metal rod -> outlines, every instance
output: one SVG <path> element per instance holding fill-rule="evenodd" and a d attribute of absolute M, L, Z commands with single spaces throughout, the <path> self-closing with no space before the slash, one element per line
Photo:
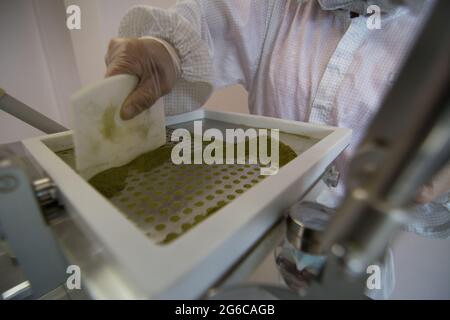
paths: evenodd
<path fill-rule="evenodd" d="M 346 264 L 347 270 L 355 274 L 364 272 L 366 266 L 379 257 L 384 251 L 387 244 L 396 233 L 398 225 L 402 224 L 407 217 L 402 209 L 410 203 L 419 187 L 430 180 L 436 172 L 449 161 L 450 130 L 449 123 L 450 116 L 449 91 L 450 77 L 448 59 L 450 55 L 450 21 L 447 14 L 450 9 L 450 1 L 441 0 L 436 2 L 426 24 L 418 38 L 393 87 L 386 97 L 379 112 L 374 118 L 363 142 L 359 147 L 352 161 L 348 179 L 348 191 L 345 199 L 329 227 L 323 239 L 324 245 L 333 251 L 333 246 L 343 248 L 341 260 Z"/>
<path fill-rule="evenodd" d="M 28 124 L 37 129 L 47 134 L 59 133 L 60 132 L 68 131 L 68 129 L 51 119 L 47 117 L 16 99 L 5 93 L 5 91 L 0 88 L 0 109 L 6 112 Z"/>
<path fill-rule="evenodd" d="M 431 129 L 444 114 L 447 107 L 450 76 L 449 62 L 450 52 L 450 21 L 448 17 L 450 10 L 450 1 L 436 1 L 432 11 L 425 24 L 400 72 L 396 82 L 385 98 L 379 113 L 375 116 L 363 142 L 355 156 L 355 160 L 350 167 L 354 168 L 357 164 L 358 156 L 364 156 L 370 161 L 375 161 L 375 155 L 378 155 L 378 162 L 370 165 L 370 177 L 363 171 L 369 167 L 364 165 L 361 171 L 355 171 L 349 174 L 354 187 L 361 185 L 375 198 L 394 199 L 390 197 L 394 192 L 393 187 L 398 192 L 397 181 L 416 155 Z M 391 204 L 397 206 L 402 206 L 408 203 L 413 196 L 410 187 L 409 192 L 396 195 L 396 202 Z M 423 173 L 420 180 L 415 181 L 416 185 L 411 187 L 418 188 L 420 183 L 426 183 Z M 424 157 L 421 160 L 435 162 L 434 156 Z M 372 152 L 370 157 L 367 152 Z"/>

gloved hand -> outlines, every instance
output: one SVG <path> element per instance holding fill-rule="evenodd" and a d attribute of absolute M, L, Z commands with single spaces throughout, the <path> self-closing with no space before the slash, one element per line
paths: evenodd
<path fill-rule="evenodd" d="M 173 57 L 162 43 L 154 39 L 118 38 L 110 40 L 108 51 L 105 57 L 105 62 L 107 66 L 106 77 L 121 74 L 129 74 L 137 76 L 139 80 L 138 84 L 134 91 L 128 96 L 123 105 L 120 113 L 122 120 L 128 120 L 133 118 L 146 109 L 151 107 L 160 97 L 170 92 L 177 80 L 179 71 Z"/>

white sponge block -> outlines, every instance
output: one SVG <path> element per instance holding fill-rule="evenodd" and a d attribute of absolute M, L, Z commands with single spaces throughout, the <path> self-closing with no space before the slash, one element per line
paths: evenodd
<path fill-rule="evenodd" d="M 132 119 L 125 121 L 120 118 L 120 109 L 124 101 L 136 86 L 138 80 L 135 76 L 127 75 L 118 75 L 103 80 L 80 90 L 71 97 L 72 125 L 74 140 L 76 169 L 85 179 L 89 179 L 98 173 L 113 167 L 125 165 L 143 153 L 156 149 L 166 143 L 165 116 L 163 103 L 161 99 L 149 109 Z"/>

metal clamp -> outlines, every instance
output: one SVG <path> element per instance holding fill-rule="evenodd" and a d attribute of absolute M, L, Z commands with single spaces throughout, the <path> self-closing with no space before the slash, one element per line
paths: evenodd
<path fill-rule="evenodd" d="M 0 160 L 0 223 L 6 239 L 31 285 L 33 298 L 39 298 L 64 283 L 66 275 L 65 271 L 66 262 L 49 228 L 43 215 L 43 211 L 53 207 L 57 203 L 56 188 L 49 178 L 41 179 L 31 185 L 28 177 L 20 165 L 15 164 L 12 160 L 6 158 Z M 41 205 L 44 205 L 44 210 L 41 210 Z"/>
<path fill-rule="evenodd" d="M 337 187 L 338 184 L 340 179 L 340 173 L 337 169 L 335 165 L 332 165 L 325 173 L 322 179 L 323 179 L 324 183 L 329 187 L 333 187 L 333 188 Z"/>

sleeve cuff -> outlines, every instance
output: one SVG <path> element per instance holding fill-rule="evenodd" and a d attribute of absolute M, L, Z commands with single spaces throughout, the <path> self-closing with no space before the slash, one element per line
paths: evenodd
<path fill-rule="evenodd" d="M 171 58 L 174 65 L 177 76 L 177 78 L 179 78 L 181 74 L 181 62 L 179 57 L 172 45 L 171 46 L 168 42 L 158 38 L 149 36 L 145 36 L 140 38 L 141 39 L 149 39 L 154 40 L 158 42 L 163 45 L 168 52 Z"/>
<path fill-rule="evenodd" d="M 194 110 L 202 106 L 209 98 L 213 90 L 213 67 L 207 44 L 194 29 L 187 19 L 175 12 L 165 10 L 148 6 L 137 6 L 130 9 L 121 21 L 119 32 L 119 37 L 134 37 L 139 38 L 146 37 L 150 37 L 161 42 L 168 50 L 174 60 L 179 65 L 180 78 L 170 93 L 163 98 L 167 115 L 173 115 Z"/>

